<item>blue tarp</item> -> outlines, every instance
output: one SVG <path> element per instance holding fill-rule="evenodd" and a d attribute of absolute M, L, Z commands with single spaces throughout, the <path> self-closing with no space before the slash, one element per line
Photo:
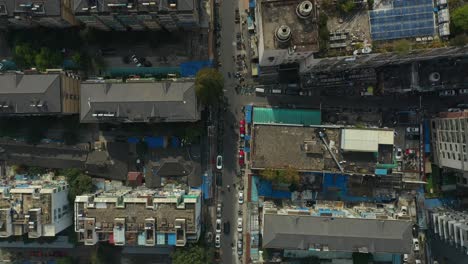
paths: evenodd
<path fill-rule="evenodd" d="M 203 176 L 202 190 L 204 198 L 205 199 L 210 199 L 211 197 L 211 191 L 212 177 L 207 173 L 206 172 Z"/>
<path fill-rule="evenodd" d="M 192 61 L 181 63 L 180 68 L 180 73 L 182 77 L 192 77 L 196 75 L 198 71 L 204 68 L 211 67 L 212 67 L 213 63 L 212 59 L 207 61 Z"/>
<path fill-rule="evenodd" d="M 164 148 L 165 146 L 165 140 L 164 136 L 160 136 L 158 137 L 145 137 L 145 139 L 144 139 L 149 148 Z"/>
<path fill-rule="evenodd" d="M 167 235 L 168 241 L 168 245 L 176 245 L 176 234 L 174 233 L 170 233 L 168 234 Z"/>
<path fill-rule="evenodd" d="M 423 125 L 424 144 L 424 151 L 425 153 L 429 153 L 431 152 L 430 147 L 431 138 L 430 137 L 430 125 L 429 120 L 424 120 Z"/>
<path fill-rule="evenodd" d="M 135 137 L 129 137 L 128 139 L 127 137 L 127 142 L 131 144 L 137 144 L 139 141 L 139 139 Z"/>
<path fill-rule="evenodd" d="M 249 0 L 249 8 L 255 8 L 256 4 L 256 0 Z"/>
<path fill-rule="evenodd" d="M 291 198 L 291 192 L 287 191 L 274 190 L 271 182 L 264 180 L 260 180 L 259 179 L 257 188 L 258 190 L 258 196 L 280 199 L 287 199 Z"/>
<path fill-rule="evenodd" d="M 252 122 L 252 115 L 253 105 L 246 105 L 245 108 L 245 119 L 247 124 L 253 123 Z"/>
<path fill-rule="evenodd" d="M 164 233 L 157 233 L 156 236 L 156 240 L 157 238 L 156 243 L 158 245 L 165 245 L 166 242 L 165 235 Z"/>
<path fill-rule="evenodd" d="M 180 147 L 180 142 L 181 142 L 179 138 L 177 137 L 172 137 L 171 140 L 171 145 L 173 148 L 177 148 Z"/>
<path fill-rule="evenodd" d="M 375 174 L 378 175 L 387 175 L 387 169 L 375 169 Z"/>
<path fill-rule="evenodd" d="M 259 183 L 259 179 L 258 176 L 252 176 L 252 180 L 251 197 L 251 201 L 254 202 L 258 202 L 258 192 L 257 187 Z"/>

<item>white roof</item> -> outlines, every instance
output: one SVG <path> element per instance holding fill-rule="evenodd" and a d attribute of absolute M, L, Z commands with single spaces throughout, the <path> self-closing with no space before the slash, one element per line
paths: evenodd
<path fill-rule="evenodd" d="M 378 145 L 381 144 L 389 145 L 393 145 L 394 141 L 394 134 L 393 130 L 366 129 L 343 129 L 341 135 L 341 148 L 346 151 L 374 152 L 378 152 Z"/>

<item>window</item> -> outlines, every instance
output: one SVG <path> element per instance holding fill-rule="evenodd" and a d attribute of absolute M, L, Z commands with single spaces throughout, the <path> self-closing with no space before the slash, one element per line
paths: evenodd
<path fill-rule="evenodd" d="M 464 158 L 465 163 L 467 160 L 467 155 L 465 153 Z"/>
<path fill-rule="evenodd" d="M 452 144 L 449 144 L 449 147 L 450 151 L 453 151 Z"/>
<path fill-rule="evenodd" d="M 462 146 L 463 152 L 466 152 L 466 145 L 464 145 Z"/>
<path fill-rule="evenodd" d="M 462 155 L 458 154 L 458 160 L 461 160 L 461 156 Z"/>
<path fill-rule="evenodd" d="M 447 145 L 448 144 L 444 143 L 445 150 L 447 150 Z"/>
<path fill-rule="evenodd" d="M 445 152 L 442 152 L 442 157 L 445 158 Z"/>
<path fill-rule="evenodd" d="M 467 184 L 467 179 L 466 178 L 462 178 L 462 180 L 463 184 Z"/>
<path fill-rule="evenodd" d="M 458 144 L 455 144 L 455 151 L 458 151 Z"/>

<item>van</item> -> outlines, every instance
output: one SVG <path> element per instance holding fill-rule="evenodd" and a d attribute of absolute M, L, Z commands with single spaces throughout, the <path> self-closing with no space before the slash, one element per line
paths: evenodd
<path fill-rule="evenodd" d="M 265 93 L 265 89 L 263 88 L 258 87 L 254 90 L 258 93 Z"/>
<path fill-rule="evenodd" d="M 272 93 L 275 94 L 282 94 L 282 90 L 280 89 L 272 89 Z"/>

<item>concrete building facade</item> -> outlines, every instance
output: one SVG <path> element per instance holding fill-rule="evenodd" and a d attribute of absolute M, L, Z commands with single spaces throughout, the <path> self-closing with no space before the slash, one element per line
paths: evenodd
<path fill-rule="evenodd" d="M 12 236 L 20 236 L 27 234 L 29 238 L 52 237 L 67 228 L 72 224 L 72 215 L 68 201 L 68 185 L 62 181 L 16 181 L 9 183 L 3 183 L 0 187 L 0 221 L 3 223 L 0 227 L 0 237 L 4 238 Z"/>
<path fill-rule="evenodd" d="M 452 112 L 440 113 L 439 116 L 431 120 L 431 135 L 434 157 L 434 163 L 441 168 L 451 169 L 456 171 L 458 176 L 458 180 L 457 184 L 468 188 L 468 156 L 466 139 L 468 138 L 468 112 Z"/>

